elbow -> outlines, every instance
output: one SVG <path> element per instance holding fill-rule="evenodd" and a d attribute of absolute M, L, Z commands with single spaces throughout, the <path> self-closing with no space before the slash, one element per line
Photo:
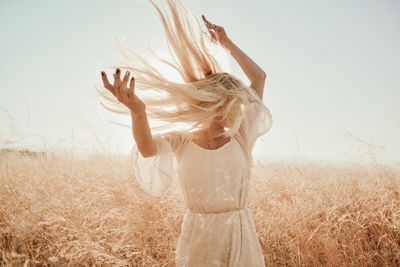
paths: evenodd
<path fill-rule="evenodd" d="M 139 149 L 139 151 L 142 156 L 142 157 L 147 158 L 152 157 L 156 155 L 156 152 L 155 147 L 154 149 L 150 150 L 152 149 Z"/>
<path fill-rule="evenodd" d="M 256 73 L 251 80 L 253 81 L 257 81 L 257 82 L 261 81 L 265 81 L 267 77 L 267 74 L 263 71 Z"/>
<path fill-rule="evenodd" d="M 266 80 L 265 79 L 267 78 L 267 74 L 263 71 L 258 75 L 258 79 Z"/>
<path fill-rule="evenodd" d="M 152 157 L 156 154 L 154 153 L 144 152 L 140 151 L 140 155 L 141 154 L 143 158 L 147 158 Z"/>

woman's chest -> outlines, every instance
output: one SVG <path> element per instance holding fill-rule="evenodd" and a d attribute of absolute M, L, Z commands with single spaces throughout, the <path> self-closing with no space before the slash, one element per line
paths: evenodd
<path fill-rule="evenodd" d="M 179 172 L 181 176 L 186 177 L 188 176 L 196 178 L 215 177 L 236 177 L 241 175 L 248 170 L 247 162 L 244 153 L 237 141 L 233 139 L 231 143 L 216 150 L 208 150 L 201 147 L 194 143 L 188 143 L 183 150 L 180 159 L 178 160 Z"/>
<path fill-rule="evenodd" d="M 219 197 L 229 196 L 230 197 L 238 195 L 240 191 L 244 189 L 249 179 L 249 171 L 243 151 L 238 143 L 235 142 L 221 150 L 209 151 L 203 151 L 203 149 L 192 146 L 186 148 L 179 162 L 179 178 L 181 185 L 186 193 L 190 193 L 192 197 L 195 195 L 201 197 L 201 199 L 207 199 L 214 200 Z"/>

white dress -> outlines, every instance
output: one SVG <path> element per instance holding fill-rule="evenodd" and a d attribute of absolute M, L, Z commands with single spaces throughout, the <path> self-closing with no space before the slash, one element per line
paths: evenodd
<path fill-rule="evenodd" d="M 265 266 L 263 253 L 257 235 L 255 226 L 251 212 L 246 206 L 250 183 L 252 161 L 248 163 L 243 149 L 238 140 L 243 140 L 244 144 L 252 151 L 257 138 L 265 133 L 272 127 L 272 117 L 270 111 L 264 104 L 250 103 L 245 110 L 241 125 L 235 138 L 231 137 L 230 141 L 219 148 L 214 150 L 206 149 L 193 142 L 193 132 L 175 131 L 153 136 L 157 149 L 157 154 L 152 157 L 143 158 L 135 145 L 132 152 L 136 177 L 141 187 L 148 193 L 156 196 L 164 192 L 171 184 L 174 179 L 178 179 L 187 208 L 185 212 L 180 234 L 176 248 L 176 267 L 187 266 L 193 267 L 200 266 L 228 266 L 232 267 L 247 266 Z"/>

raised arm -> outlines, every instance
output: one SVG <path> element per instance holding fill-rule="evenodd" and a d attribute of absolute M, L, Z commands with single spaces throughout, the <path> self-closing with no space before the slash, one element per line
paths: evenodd
<path fill-rule="evenodd" d="M 261 100 L 263 97 L 263 95 L 266 78 L 266 73 L 247 55 L 237 46 L 229 39 L 223 27 L 214 24 L 210 22 L 202 14 L 202 18 L 205 24 L 211 35 L 213 40 L 217 42 L 228 50 L 232 56 L 237 62 L 250 81 L 251 82 L 250 87 L 255 89 Z"/>
<path fill-rule="evenodd" d="M 248 56 L 238 47 L 230 40 L 225 46 L 230 52 L 233 57 L 238 63 L 244 72 L 251 82 L 250 87 L 254 89 L 262 100 L 266 78 L 266 73 Z"/>
<path fill-rule="evenodd" d="M 127 85 L 129 78 L 129 71 L 126 72 L 122 81 L 120 77 L 120 70 L 117 68 L 115 73 L 113 74 L 114 78 L 114 85 L 110 84 L 106 75 L 104 71 L 101 72 L 102 79 L 104 84 L 104 87 L 110 91 L 119 101 L 129 108 L 131 112 L 132 124 L 132 133 L 138 148 L 143 157 L 148 157 L 152 156 L 156 154 L 156 147 L 151 132 L 148 122 L 147 115 L 145 111 L 145 105 L 136 95 L 134 91 L 135 81 L 134 77 L 131 78 L 129 89 Z"/>

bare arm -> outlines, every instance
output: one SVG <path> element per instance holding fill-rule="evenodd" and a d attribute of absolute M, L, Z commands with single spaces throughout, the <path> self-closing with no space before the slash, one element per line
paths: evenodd
<path fill-rule="evenodd" d="M 263 98 L 263 94 L 265 83 L 266 77 L 266 73 L 247 55 L 237 46 L 230 40 L 223 46 L 229 50 L 232 56 L 238 63 L 244 72 L 251 82 L 250 86 L 255 90 L 261 99 Z"/>
<path fill-rule="evenodd" d="M 156 149 L 149 125 L 146 112 L 145 111 L 145 105 L 136 95 L 134 91 L 134 87 L 135 83 L 134 77 L 132 77 L 128 91 L 127 85 L 129 78 L 129 71 L 126 72 L 124 77 L 121 82 L 120 75 L 120 71 L 118 68 L 114 74 L 114 85 L 110 84 L 106 75 L 103 71 L 101 73 L 104 85 L 104 87 L 110 91 L 119 101 L 128 107 L 131 112 L 132 126 L 132 133 L 138 148 L 143 157 L 148 157 L 156 155 Z"/>
<path fill-rule="evenodd" d="M 247 55 L 237 46 L 229 39 L 223 27 L 214 24 L 208 21 L 203 14 L 202 18 L 214 41 L 216 41 L 221 45 L 227 49 L 228 49 L 233 58 L 235 59 L 251 82 L 250 86 L 255 90 L 261 99 L 263 98 L 263 94 L 266 78 L 266 73 Z"/>
<path fill-rule="evenodd" d="M 149 125 L 147 116 L 145 111 L 141 112 L 135 112 L 131 111 L 132 125 L 132 133 L 139 150 L 143 157 L 150 157 L 156 155 L 156 148 Z"/>

